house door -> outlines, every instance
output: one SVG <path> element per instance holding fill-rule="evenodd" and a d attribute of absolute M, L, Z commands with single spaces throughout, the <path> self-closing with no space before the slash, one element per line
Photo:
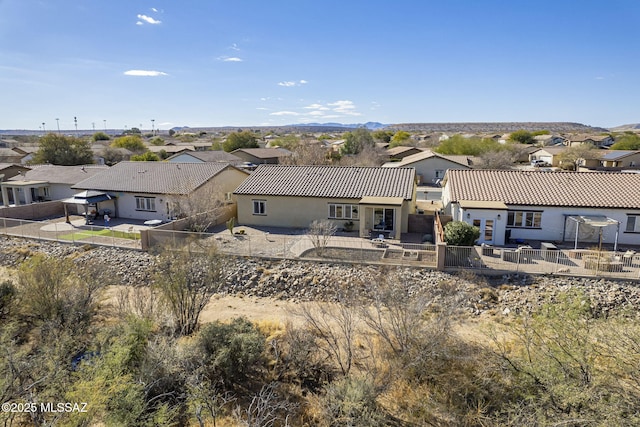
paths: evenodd
<path fill-rule="evenodd" d="M 480 229 L 480 236 L 477 243 L 494 244 L 494 220 L 490 219 L 474 219 L 472 224 Z"/>
<path fill-rule="evenodd" d="M 391 208 L 374 208 L 373 213 L 373 218 L 374 230 L 394 231 L 395 209 Z"/>

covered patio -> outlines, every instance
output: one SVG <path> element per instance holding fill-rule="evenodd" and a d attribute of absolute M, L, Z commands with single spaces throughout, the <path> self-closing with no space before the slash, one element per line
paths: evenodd
<path fill-rule="evenodd" d="M 91 224 L 91 221 L 98 219 L 102 215 L 106 214 L 115 216 L 116 212 L 116 207 L 115 200 L 118 198 L 108 193 L 92 190 L 86 190 L 74 195 L 73 197 L 63 200 L 66 222 L 70 224 L 68 205 L 82 206 L 84 209 L 85 224 L 87 225 Z M 110 202 L 103 205 L 102 212 L 100 209 L 99 203 L 108 201 Z M 88 209 L 92 208 L 96 208 L 91 211 Z"/>

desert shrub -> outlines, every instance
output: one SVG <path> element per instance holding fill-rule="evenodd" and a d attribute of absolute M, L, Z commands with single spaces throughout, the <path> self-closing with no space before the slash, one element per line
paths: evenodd
<path fill-rule="evenodd" d="M 378 393 L 372 382 L 364 378 L 345 377 L 326 386 L 326 393 L 321 399 L 321 419 L 319 424 L 323 426 L 356 426 L 360 427 L 384 425 L 384 414 L 380 409 L 376 401 Z"/>
<path fill-rule="evenodd" d="M 5 318 L 9 316 L 13 307 L 17 292 L 15 285 L 11 281 L 7 280 L 0 284 L 0 320 Z"/>
<path fill-rule="evenodd" d="M 198 345 L 202 353 L 205 372 L 209 378 L 218 378 L 229 387 L 240 384 L 249 377 L 252 373 L 257 371 L 263 363 L 263 354 L 265 347 L 265 338 L 251 322 L 245 318 L 234 318 L 230 323 L 213 322 L 203 327 L 197 337 Z"/>
<path fill-rule="evenodd" d="M 453 221 L 446 224 L 444 228 L 444 237 L 447 244 L 455 246 L 472 246 L 480 236 L 480 232 L 479 228 L 467 223 L 463 221 Z"/>

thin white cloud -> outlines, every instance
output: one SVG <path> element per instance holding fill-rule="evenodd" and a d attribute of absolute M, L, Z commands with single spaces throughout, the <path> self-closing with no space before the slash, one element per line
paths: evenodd
<path fill-rule="evenodd" d="M 156 13 L 158 12 L 158 9 L 154 8 L 151 8 L 152 11 Z"/>
<path fill-rule="evenodd" d="M 164 76 L 169 75 L 166 73 L 161 71 L 149 70 L 129 70 L 124 72 L 124 75 L 130 76 L 134 76 L 151 77 Z"/>
<path fill-rule="evenodd" d="M 603 80 L 606 78 L 602 76 L 598 76 L 594 79 L 599 80 Z"/>
<path fill-rule="evenodd" d="M 218 59 L 224 62 L 243 62 L 243 59 L 242 59 L 238 57 L 230 57 L 222 56 L 224 57 L 219 57 Z"/>
<path fill-rule="evenodd" d="M 145 24 L 141 21 L 137 21 L 136 24 L 136 25 L 141 26 Z"/>
<path fill-rule="evenodd" d="M 329 108 L 321 104 L 316 103 L 305 107 L 303 108 L 308 109 L 325 111 L 329 110 Z"/>
<path fill-rule="evenodd" d="M 137 17 L 139 20 L 137 24 L 143 21 L 149 24 L 156 25 L 161 23 L 161 21 L 157 20 L 152 17 L 146 15 L 140 14 L 138 14 Z"/>
<path fill-rule="evenodd" d="M 349 115 L 357 116 L 362 115 L 355 110 L 356 108 L 353 102 L 348 100 L 340 100 L 333 103 L 328 103 L 327 106 L 333 107 L 332 110 L 338 113 Z"/>
<path fill-rule="evenodd" d="M 256 107 L 257 110 L 263 110 L 268 111 L 269 109 L 270 108 L 262 107 Z"/>
<path fill-rule="evenodd" d="M 298 81 L 283 81 L 278 83 L 279 86 L 288 87 L 292 87 L 299 86 L 309 83 L 305 80 L 300 80 Z"/>
<path fill-rule="evenodd" d="M 240 50 L 239 46 L 235 43 L 231 43 L 233 44 L 229 47 L 229 49 L 237 51 L 241 51 Z"/>
<path fill-rule="evenodd" d="M 277 116 L 299 116 L 300 114 L 296 112 L 290 111 L 280 111 L 276 112 L 270 113 L 270 115 Z"/>

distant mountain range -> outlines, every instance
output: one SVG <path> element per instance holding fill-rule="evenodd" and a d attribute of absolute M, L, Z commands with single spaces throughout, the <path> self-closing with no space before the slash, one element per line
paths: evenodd
<path fill-rule="evenodd" d="M 333 123 L 315 123 L 297 124 L 287 125 L 293 127 L 318 127 L 341 128 L 358 128 L 363 127 L 370 130 L 375 130 L 387 127 L 388 125 L 377 122 L 367 122 L 365 123 L 351 124 Z"/>
<path fill-rule="evenodd" d="M 640 128 L 640 124 L 636 123 L 637 124 L 627 124 L 610 128 L 611 131 L 616 131 L 620 132 L 625 131 L 630 131 L 639 130 Z"/>
<path fill-rule="evenodd" d="M 201 132 L 213 132 L 217 131 L 230 132 L 242 130 L 258 130 L 280 132 L 291 132 L 293 128 L 298 132 L 340 132 L 361 127 L 371 130 L 387 129 L 392 131 L 403 130 L 410 132 L 428 133 L 433 132 L 456 133 L 491 133 L 502 134 L 520 130 L 536 131 L 543 130 L 558 133 L 602 133 L 612 131 L 620 132 L 640 130 L 640 124 L 627 124 L 608 129 L 569 122 L 476 122 L 408 123 L 386 124 L 374 122 L 347 124 L 332 122 L 328 123 L 315 123 L 293 124 L 278 126 L 223 126 L 199 127 L 179 126 L 173 127 L 172 131 L 183 131 L 196 133 Z M 0 135 L 43 135 L 44 131 L 30 130 L 0 130 Z M 89 135 L 94 131 L 81 130 L 72 132 L 84 135 Z M 108 134 L 115 134 L 121 131 L 114 129 L 110 129 Z M 73 133 L 70 131 L 62 131 L 66 133 Z"/>

